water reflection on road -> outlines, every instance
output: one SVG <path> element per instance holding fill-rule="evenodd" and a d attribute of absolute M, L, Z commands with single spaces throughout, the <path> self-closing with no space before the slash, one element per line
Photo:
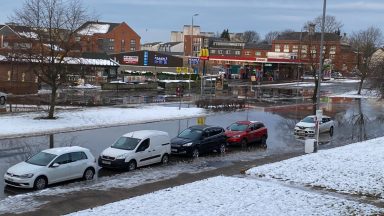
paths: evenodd
<path fill-rule="evenodd" d="M 251 109 L 235 112 L 224 112 L 214 113 L 206 118 L 206 124 L 213 125 L 218 125 L 225 127 L 234 122 L 240 120 L 256 120 L 264 122 L 268 129 L 269 133 L 269 137 L 267 141 L 268 146 L 267 150 L 256 145 L 248 148 L 231 147 L 225 157 L 227 159 L 217 159 L 217 154 L 210 154 L 198 159 L 207 162 L 203 164 L 212 168 L 225 166 L 232 161 L 241 160 L 249 160 L 253 158 L 267 155 L 292 152 L 304 151 L 303 143 L 304 139 L 293 136 L 293 127 L 300 119 L 307 115 L 311 114 L 312 105 L 304 105 L 294 106 L 290 105 L 288 106 L 276 107 L 264 109 Z M 384 130 L 382 124 L 383 116 L 382 105 L 373 100 L 347 100 L 335 99 L 324 104 L 325 113 L 335 119 L 336 123 L 335 133 L 333 137 L 326 133 L 320 135 L 320 145 L 319 149 L 329 148 L 355 142 L 367 138 L 371 138 L 381 136 Z M 191 125 L 196 124 L 197 118 L 190 119 L 156 122 L 90 130 L 76 132 L 55 134 L 54 137 L 54 147 L 60 146 L 79 145 L 90 149 L 95 156 L 114 142 L 119 136 L 130 131 L 146 129 L 162 130 L 168 132 L 172 138 L 177 135 L 179 131 Z M 49 147 L 49 136 L 34 137 L 0 140 L 0 175 L 2 176 L 10 166 L 24 160 L 29 156 Z M 189 163 L 191 159 L 183 157 L 174 157 L 170 163 L 176 166 L 181 163 Z M 29 190 L 22 190 L 12 189 L 10 193 L 4 193 L 0 189 L 0 199 L 12 194 Z M 103 171 L 99 173 L 103 176 L 112 176 L 120 173 L 112 171 Z M 0 188 L 4 187 L 3 181 L 1 177 L 0 184 Z"/>

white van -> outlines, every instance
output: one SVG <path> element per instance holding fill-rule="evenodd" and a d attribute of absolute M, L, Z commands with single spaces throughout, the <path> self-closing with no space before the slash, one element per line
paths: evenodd
<path fill-rule="evenodd" d="M 140 131 L 136 131 L 125 134 L 118 139 L 112 146 L 104 150 L 100 155 L 98 161 L 99 167 L 112 168 L 116 168 L 132 170 L 136 169 L 138 167 L 161 162 L 161 163 L 165 164 L 169 162 L 169 156 L 171 153 L 170 138 L 167 132 L 152 130 L 142 130 Z"/>

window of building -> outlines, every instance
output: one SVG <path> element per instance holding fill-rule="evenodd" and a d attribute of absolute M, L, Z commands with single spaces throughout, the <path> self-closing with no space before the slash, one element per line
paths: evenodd
<path fill-rule="evenodd" d="M 235 55 L 240 55 L 241 52 L 239 51 L 235 51 Z"/>
<path fill-rule="evenodd" d="M 317 53 L 316 46 L 311 46 L 311 54 L 316 54 Z"/>
<path fill-rule="evenodd" d="M 275 44 L 275 52 L 280 52 L 280 44 Z"/>
<path fill-rule="evenodd" d="M 109 46 L 109 50 L 114 50 L 114 47 L 113 46 Z"/>
<path fill-rule="evenodd" d="M 290 46 L 287 44 L 285 44 L 284 47 L 284 52 L 289 52 L 290 50 Z"/>
<path fill-rule="evenodd" d="M 211 55 L 212 54 L 215 54 L 216 52 L 216 50 L 210 50 Z"/>
<path fill-rule="evenodd" d="M 330 48 L 330 52 L 329 53 L 334 55 L 336 52 L 336 46 L 331 46 Z"/>
<path fill-rule="evenodd" d="M 297 53 L 298 53 L 298 48 L 299 50 L 298 45 L 293 45 L 292 48 L 292 52 Z"/>
<path fill-rule="evenodd" d="M 123 40 L 125 39 L 121 40 L 121 52 L 124 52 L 125 50 L 125 40 Z"/>
<path fill-rule="evenodd" d="M 131 47 L 132 46 L 136 46 L 136 40 L 135 39 L 131 39 L 130 42 Z"/>
<path fill-rule="evenodd" d="M 308 46 L 306 45 L 302 45 L 301 49 L 301 53 L 305 53 L 306 55 L 308 48 Z"/>
<path fill-rule="evenodd" d="M 231 52 L 230 50 L 226 50 L 226 54 L 228 55 L 232 53 Z"/>
<path fill-rule="evenodd" d="M 261 52 L 260 51 L 256 51 L 255 54 L 257 56 L 261 56 Z"/>
<path fill-rule="evenodd" d="M 222 50 L 218 50 L 218 54 L 223 54 L 223 51 Z"/>
<path fill-rule="evenodd" d="M 110 38 L 109 41 L 110 42 L 114 42 L 116 40 L 114 38 Z"/>
<path fill-rule="evenodd" d="M 335 54 L 330 54 L 330 59 L 334 60 L 335 58 Z"/>
<path fill-rule="evenodd" d="M 250 51 L 245 51 L 245 55 L 248 56 L 250 55 Z"/>
<path fill-rule="evenodd" d="M 131 51 L 136 51 L 136 48 L 135 47 L 131 47 L 130 50 Z"/>
<path fill-rule="evenodd" d="M 302 53 L 301 56 L 301 58 L 307 58 L 307 54 L 306 53 Z"/>
<path fill-rule="evenodd" d="M 75 41 L 78 42 L 79 42 L 81 38 L 79 37 L 75 37 Z"/>

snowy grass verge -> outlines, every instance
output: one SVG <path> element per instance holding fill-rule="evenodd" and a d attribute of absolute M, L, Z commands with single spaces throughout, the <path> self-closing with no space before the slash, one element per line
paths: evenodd
<path fill-rule="evenodd" d="M 301 190 L 287 187 L 271 182 L 264 182 L 251 179 L 220 176 L 176 187 L 162 190 L 152 193 L 90 209 L 70 214 L 71 216 L 96 215 L 149 215 L 154 216 L 161 215 L 237 215 L 301 215 L 368 215 L 382 213 L 384 211 L 373 206 L 326 195 L 322 195 Z"/>
<path fill-rule="evenodd" d="M 323 150 L 316 153 L 306 155 L 271 164 L 253 168 L 247 171 L 246 174 L 269 179 L 274 179 L 291 182 L 304 185 L 320 187 L 344 193 L 363 195 L 383 199 L 384 195 L 383 191 L 384 185 L 384 137 L 379 138 L 366 141 L 328 150 Z"/>

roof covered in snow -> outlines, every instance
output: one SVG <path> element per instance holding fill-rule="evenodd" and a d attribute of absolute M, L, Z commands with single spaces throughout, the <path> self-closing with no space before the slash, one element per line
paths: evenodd
<path fill-rule="evenodd" d="M 121 23 L 113 23 L 101 22 L 95 21 L 97 22 L 89 21 L 85 23 L 76 31 L 76 32 L 81 35 L 88 35 L 88 36 L 96 34 L 105 34 L 111 31 Z"/>

